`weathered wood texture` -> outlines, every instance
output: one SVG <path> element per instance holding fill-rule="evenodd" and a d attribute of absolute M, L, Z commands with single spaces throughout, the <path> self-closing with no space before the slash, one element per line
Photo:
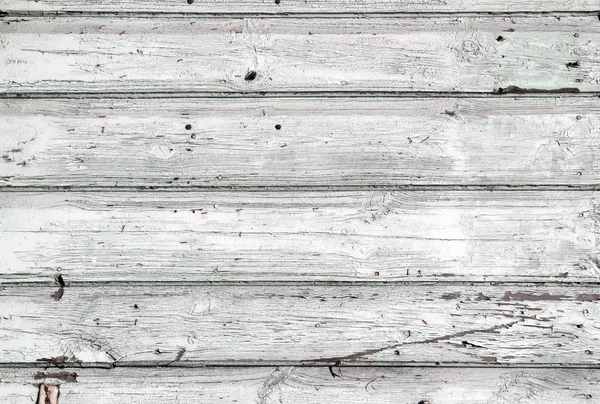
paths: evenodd
<path fill-rule="evenodd" d="M 0 103 L 0 124 L 3 129 L 0 150 L 0 186 L 143 186 L 176 187 L 332 186 L 375 185 L 379 186 L 456 184 L 465 185 L 557 185 L 591 185 L 600 183 L 600 103 L 596 97 L 584 98 L 521 99 L 491 98 L 397 99 L 245 99 L 51 100 L 5 100 Z"/>
<path fill-rule="evenodd" d="M 415 13 L 458 12 L 543 12 L 562 11 L 566 12 L 587 11 L 597 11 L 599 7 L 595 0 L 543 0 L 448 0 L 444 1 L 434 0 L 394 0 L 390 1 L 380 0 L 334 0 L 330 1 L 320 0 L 283 0 L 278 4 L 273 0 L 214 0 L 210 2 L 196 1 L 191 5 L 185 0 L 148 0 L 144 1 L 122 0 L 103 1 L 99 0 L 90 0 L 83 2 L 72 0 L 46 0 L 42 1 L 20 0 L 0 0 L 0 10 L 7 12 L 122 12 L 131 13 L 139 12 L 174 13 L 193 14 L 197 13 L 216 14 L 234 14 L 245 13 L 252 14 L 321 13 Z"/>
<path fill-rule="evenodd" d="M 490 92 L 511 86 L 549 90 L 574 87 L 584 91 L 600 91 L 600 26 L 597 15 L 581 16 L 474 17 L 334 19 L 321 18 L 211 19 L 161 19 L 69 18 L 13 19 L 0 26 L 0 93 L 57 92 L 188 92 L 307 91 L 421 91 Z M 246 80 L 248 71 L 257 71 L 256 79 Z"/>
<path fill-rule="evenodd" d="M 0 399 L 5 404 L 30 404 L 38 389 L 34 384 L 44 381 L 60 384 L 60 404 L 92 403 L 96 404 L 201 403 L 205 404 L 240 403 L 259 403 L 319 404 L 326 403 L 371 404 L 423 403 L 440 404 L 500 404 L 531 403 L 592 404 L 600 394 L 600 374 L 599 370 L 551 369 L 512 369 L 368 368 L 342 367 L 342 376 L 333 378 L 327 368 L 258 367 L 260 368 L 132 369 L 93 370 L 76 368 L 60 370 L 18 369 L 12 370 L 0 369 Z"/>
<path fill-rule="evenodd" d="M 121 285 L 116 283 L 92 288 L 67 286 L 63 287 L 0 287 L 0 304 L 2 308 L 0 357 L 3 362 L 53 364 L 131 365 L 136 364 L 164 365 L 176 362 L 183 364 L 297 364 L 345 362 L 367 364 L 454 363 L 491 365 L 495 364 L 574 365 L 597 365 L 600 334 L 600 288 L 575 286 L 569 288 L 531 285 L 480 286 L 427 284 L 418 286 L 300 286 L 296 285 L 250 286 Z"/>
<path fill-rule="evenodd" d="M 0 193 L 0 282 L 47 282 L 60 273 L 68 282 L 141 281 L 354 281 L 492 280 L 507 281 L 598 281 L 600 277 L 598 239 L 599 201 L 597 192 L 470 191 L 414 192 L 278 192 L 142 193 L 120 192 L 84 193 Z"/>

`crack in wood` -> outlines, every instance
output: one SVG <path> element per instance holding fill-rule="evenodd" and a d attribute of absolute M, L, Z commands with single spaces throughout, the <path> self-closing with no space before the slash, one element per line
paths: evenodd
<path fill-rule="evenodd" d="M 390 349 L 394 349 L 402 346 L 409 345 L 425 344 L 434 343 L 477 333 L 490 333 L 503 328 L 509 328 L 525 320 L 523 319 L 520 320 L 500 325 L 485 329 L 480 329 L 470 330 L 419 341 L 403 342 L 396 344 L 383 347 L 366 350 L 345 356 L 325 358 L 313 359 L 301 361 L 303 363 L 318 362 L 316 363 L 329 362 L 340 363 L 346 361 L 350 361 L 362 358 Z"/>

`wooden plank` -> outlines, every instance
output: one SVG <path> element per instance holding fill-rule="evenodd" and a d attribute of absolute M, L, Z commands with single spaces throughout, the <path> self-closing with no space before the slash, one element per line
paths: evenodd
<path fill-rule="evenodd" d="M 437 404 L 542 403 L 559 403 L 568 404 L 591 403 L 600 395 L 600 370 L 556 369 L 479 369 L 459 368 L 451 369 L 429 368 L 369 368 L 341 367 L 342 376 L 333 378 L 327 368 L 272 367 L 236 368 L 166 368 L 152 369 L 118 368 L 110 370 L 96 369 L 71 369 L 42 371 L 38 369 L 0 369 L 0 398 L 4 404 L 30 404 L 39 380 L 50 380 L 61 385 L 60 404 L 76 404 L 87 403 L 102 404 L 125 403 L 129 404 L 164 403 L 191 403 L 200 401 L 206 404 L 229 403 L 257 403 L 262 404 L 279 402 L 292 404 L 329 403 L 368 404 L 426 403 Z"/>
<path fill-rule="evenodd" d="M 119 285 L 113 283 L 91 287 L 47 287 L 0 287 L 0 305 L 3 309 L 0 354 L 3 363 L 32 363 L 54 365 L 165 365 L 176 363 L 198 365 L 221 364 L 332 364 L 339 361 L 357 364 L 440 364 L 597 366 L 600 331 L 599 287 L 515 285 L 453 285 L 425 284 L 418 286 L 338 286 L 284 285 L 269 286 L 247 285 L 204 286 L 152 284 Z"/>
<path fill-rule="evenodd" d="M 60 273 L 66 282 L 149 281 L 424 281 L 557 281 L 598 282 L 600 277 L 598 239 L 598 196 L 597 192 L 463 191 L 379 192 L 273 192 L 145 193 L 122 192 L 80 193 L 0 193 L 0 200 L 0 282 L 48 282 Z"/>
<path fill-rule="evenodd" d="M 285 92 L 360 91 L 490 92 L 515 86 L 537 90 L 600 91 L 600 26 L 596 15 L 576 16 L 474 17 L 334 19 L 320 18 L 210 19 L 164 18 L 160 19 L 66 18 L 7 19 L 0 27 L 2 51 L 0 55 L 0 93 L 118 92 L 123 93 L 156 92 Z"/>
<path fill-rule="evenodd" d="M 4 128 L 0 148 L 0 186 L 96 186 L 221 187 L 322 186 L 487 185 L 594 185 L 600 183 L 600 167 L 596 156 L 600 154 L 600 104 L 597 98 L 536 99 L 532 98 L 356 99 L 197 99 L 172 99 L 124 100 L 114 99 L 82 100 L 5 100 L 0 103 L 0 127 Z"/>
<path fill-rule="evenodd" d="M 82 2 L 71 0 L 48 0 L 44 1 L 14 0 L 1 0 L 0 9 L 9 13 L 57 12 L 61 13 L 76 12 L 108 12 L 131 13 L 148 12 L 152 13 L 211 14 L 260 14 L 283 15 L 290 13 L 326 14 L 355 13 L 412 13 L 485 12 L 569 12 L 598 11 L 598 3 L 593 0 L 574 0 L 567 2 L 560 0 L 530 0 L 526 2 L 519 0 L 448 0 L 443 2 L 432 0 L 409 1 L 401 0 L 386 1 L 382 0 L 334 0 L 330 1 L 314 0 L 309 2 L 301 0 L 260 0 L 256 1 L 244 0 L 216 0 L 207 2 L 179 0 L 149 0 L 142 2 L 130 0 L 114 0 L 109 2 L 97 0 Z"/>

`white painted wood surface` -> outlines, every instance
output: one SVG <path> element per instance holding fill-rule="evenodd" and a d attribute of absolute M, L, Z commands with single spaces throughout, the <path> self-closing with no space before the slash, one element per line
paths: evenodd
<path fill-rule="evenodd" d="M 338 361 L 351 363 L 403 365 L 412 364 L 436 364 L 594 366 L 598 363 L 600 331 L 600 289 L 594 286 L 478 285 L 461 284 L 383 285 L 362 286 L 328 285 L 320 286 L 285 284 L 273 286 L 241 285 L 190 286 L 182 284 L 100 284 L 89 287 L 72 286 L 65 280 L 65 287 L 4 286 L 0 288 L 0 304 L 2 308 L 0 356 L 5 363 L 35 363 L 39 366 L 56 364 L 109 365 L 165 365 L 176 362 L 193 365 L 220 364 L 313 364 L 330 365 Z"/>
<path fill-rule="evenodd" d="M 598 11 L 598 3 L 594 0 L 543 0 L 448 0 L 444 1 L 434 0 L 421 0 L 417 1 L 397 0 L 390 1 L 380 0 L 335 0 L 331 1 L 319 0 L 282 0 L 277 3 L 273 0 L 259 0 L 255 1 L 245 0 L 214 0 L 210 2 L 196 0 L 190 4 L 185 0 L 147 0 L 143 1 L 121 0 L 104 1 L 100 0 L 90 0 L 83 2 L 72 0 L 46 0 L 42 1 L 20 0 L 0 0 L 0 10 L 11 13 L 27 13 L 54 12 L 58 13 L 73 12 L 107 12 L 134 13 L 147 12 L 158 13 L 159 16 L 170 13 L 193 14 L 201 13 L 206 14 L 262 14 L 285 15 L 289 13 L 317 14 L 322 13 L 342 14 L 349 13 L 418 13 L 477 12 L 565 12 Z"/>
<path fill-rule="evenodd" d="M 594 185 L 600 183 L 600 103 L 597 97 L 568 98 L 494 98 L 391 99 L 387 98 L 245 99 L 39 100 L 5 100 L 0 103 L 0 124 L 3 129 L 0 150 L 0 186 L 99 186 L 218 187 L 321 186 L 474 185 Z"/>
<path fill-rule="evenodd" d="M 215 19 L 171 18 L 151 19 L 98 17 L 94 18 L 8 18 L 0 27 L 0 93 L 47 92 L 51 93 L 112 92 L 128 93 L 151 92 L 284 92 L 297 91 L 315 93 L 326 91 L 472 92 L 487 93 L 512 86 L 545 90 L 568 88 L 596 92 L 600 90 L 600 26 L 597 15 L 581 16 L 516 16 L 405 18 L 316 18 Z M 254 81 L 245 80 L 249 71 L 257 72 Z"/>
<path fill-rule="evenodd" d="M 189 369 L 185 368 L 133 369 L 116 368 L 111 370 L 91 369 L 32 369 L 14 370 L 0 369 L 0 398 L 4 404 L 30 404 L 37 391 L 35 384 L 45 380 L 61 384 L 60 404 L 77 404 L 86 403 L 103 404 L 192 403 L 201 402 L 205 404 L 230 403 L 270 403 L 313 404 L 332 403 L 367 404 L 428 403 L 432 404 L 549 403 L 573 404 L 594 403 L 600 395 L 600 371 L 590 369 L 506 369 L 374 368 L 341 367 L 342 376 L 333 378 L 327 368 L 282 367 L 243 368 L 235 367 Z"/>
<path fill-rule="evenodd" d="M 4 252 L 0 258 L 0 282 L 50 282 L 60 273 L 68 282 L 145 281 L 412 281 L 435 280 L 598 282 L 600 277 L 598 239 L 599 201 L 597 192 L 514 191 L 306 192 L 228 192 L 188 192 L 0 193 L 0 243 Z"/>
<path fill-rule="evenodd" d="M 9 404 L 35 403 L 49 385 L 60 404 L 176 402 L 319 403 L 589 403 L 600 397 L 598 363 L 600 303 L 598 237 L 598 138 L 600 131 L 600 28 L 595 1 L 462 0 L 405 2 L 374 0 L 196 1 L 0 0 L 0 401 Z"/>

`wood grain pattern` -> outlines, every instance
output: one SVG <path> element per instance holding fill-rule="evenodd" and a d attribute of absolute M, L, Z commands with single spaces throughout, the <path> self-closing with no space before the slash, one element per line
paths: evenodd
<path fill-rule="evenodd" d="M 426 99 L 257 99 L 39 100 L 5 100 L 0 103 L 0 124 L 4 131 L 0 150 L 0 186 L 59 186 L 76 187 L 95 186 L 222 187 L 323 186 L 488 185 L 592 185 L 600 183 L 600 102 L 595 98 L 512 99 L 470 98 Z"/>
<path fill-rule="evenodd" d="M 309 14 L 320 13 L 405 13 L 468 12 L 550 12 L 560 11 L 567 12 L 598 11 L 598 3 L 593 0 L 571 0 L 567 2 L 560 0 L 505 0 L 448 0 L 444 1 L 434 0 L 395 0 L 391 1 L 379 0 L 311 0 L 310 2 L 301 0 L 282 0 L 278 4 L 273 0 L 260 0 L 256 1 L 244 0 L 214 0 L 210 2 L 197 1 L 190 5 L 186 0 L 147 0 L 142 2 L 130 0 L 113 0 L 109 2 L 100 0 L 90 0 L 83 2 L 72 0 L 48 0 L 42 1 L 20 0 L 0 0 L 0 10 L 11 13 L 60 12 L 109 12 L 130 13 L 149 12 L 162 14 L 169 13 L 196 14 L 238 14 L 242 13 L 284 15 L 288 13 L 305 13 Z"/>
<path fill-rule="evenodd" d="M 453 285 L 425 284 L 418 286 L 313 286 L 283 285 L 271 286 L 241 285 L 209 286 L 118 284 L 78 287 L 66 283 L 65 287 L 0 287 L 0 304 L 2 308 L 0 357 L 4 363 L 107 365 L 168 365 L 175 362 L 194 365 L 221 364 L 332 364 L 338 361 L 359 364 L 444 364 L 597 366 L 600 334 L 600 289 L 596 287 L 558 287 L 527 285 Z"/>
<path fill-rule="evenodd" d="M 600 277 L 598 240 L 599 202 L 597 192 L 468 191 L 418 192 L 229 192 L 205 193 L 151 193 L 114 192 L 88 193 L 0 193 L 0 244 L 4 253 L 0 257 L 0 282 L 47 282 L 60 273 L 68 282 L 145 281 L 377 281 L 557 281 L 598 282 Z"/>
<path fill-rule="evenodd" d="M 599 370 L 553 369 L 510 369 L 368 368 L 342 367 L 342 376 L 333 378 L 327 368 L 276 367 L 234 368 L 120 369 L 109 370 L 72 368 L 62 370 L 0 369 L 0 398 L 4 404 L 29 404 L 36 391 L 36 384 L 45 379 L 61 385 L 60 404 L 92 403 L 96 404 L 193 403 L 199 400 L 205 404 L 230 403 L 259 403 L 319 404 L 324 403 L 373 404 L 423 403 L 442 404 L 469 404 L 557 403 L 570 404 L 593 403 L 600 394 L 600 374 Z"/>
<path fill-rule="evenodd" d="M 321 18 L 211 19 L 174 19 L 60 18 L 8 19 L 9 24 L 0 24 L 0 93 L 52 93 L 111 92 L 128 93 L 151 92 L 282 92 L 361 91 L 490 92 L 511 86 L 547 90 L 570 88 L 596 92 L 600 90 L 600 26 L 597 15 L 582 16 L 474 17 L 334 19 Z M 256 78 L 251 81 L 245 79 L 249 71 L 256 71 Z"/>

